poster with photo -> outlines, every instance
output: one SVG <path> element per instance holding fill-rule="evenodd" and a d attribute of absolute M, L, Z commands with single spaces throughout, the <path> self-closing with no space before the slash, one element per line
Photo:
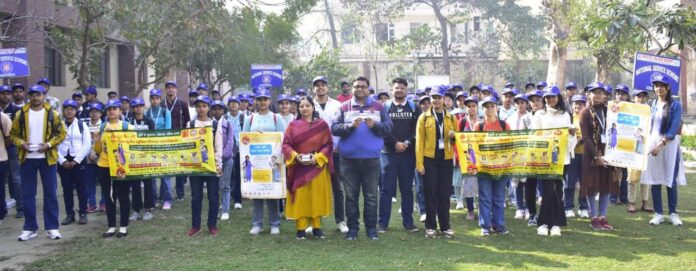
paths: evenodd
<path fill-rule="evenodd" d="M 241 187 L 241 193 L 243 197 L 254 199 L 281 199 L 286 197 L 286 170 L 282 153 L 282 133 L 278 132 L 242 132 L 240 135 L 240 147 L 239 145 L 240 159 Z"/>
<path fill-rule="evenodd" d="M 635 103 L 625 102 L 609 101 L 608 107 L 605 135 L 606 141 L 605 153 L 604 157 L 610 165 L 618 167 L 640 170 L 645 170 L 647 166 L 647 156 L 648 150 L 646 146 L 646 141 L 649 134 L 649 130 L 651 111 L 649 106 Z"/>

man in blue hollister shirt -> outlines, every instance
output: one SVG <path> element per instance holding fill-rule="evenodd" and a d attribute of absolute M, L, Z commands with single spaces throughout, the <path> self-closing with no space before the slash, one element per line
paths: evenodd
<path fill-rule="evenodd" d="M 380 170 L 380 153 L 384 145 L 384 137 L 390 133 L 392 128 L 392 121 L 383 106 L 378 101 L 368 99 L 369 80 L 361 75 L 353 83 L 353 98 L 343 103 L 337 120 L 331 127 L 333 135 L 341 137 L 338 146 L 341 156 L 340 160 L 341 176 L 344 187 L 346 199 L 346 212 L 349 231 L 346 235 L 346 240 L 356 240 L 359 229 L 359 195 L 362 186 L 364 197 L 364 224 L 369 238 L 373 240 L 379 239 L 377 231 L 377 214 L 378 186 Z"/>

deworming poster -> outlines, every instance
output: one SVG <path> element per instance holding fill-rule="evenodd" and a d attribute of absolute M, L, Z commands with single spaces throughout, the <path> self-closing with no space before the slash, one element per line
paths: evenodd
<path fill-rule="evenodd" d="M 124 180 L 143 179 L 170 176 L 215 176 L 216 170 L 212 131 L 210 127 L 177 130 L 157 131 L 118 131 L 108 132 L 106 139 L 106 144 L 109 155 L 110 175 L 114 180 Z"/>
<path fill-rule="evenodd" d="M 240 135 L 240 144 L 239 149 L 240 155 L 241 193 L 243 197 L 254 199 L 281 199 L 286 197 L 286 178 L 284 158 L 281 151 L 283 134 L 279 132 L 242 132 Z"/>
<path fill-rule="evenodd" d="M 504 176 L 519 177 L 562 178 L 568 138 L 568 129 L 563 127 L 558 129 L 530 130 L 487 132 L 471 132 L 457 133 L 455 138 L 458 152 L 460 165 L 463 173 L 484 175 L 498 179 Z"/>
<path fill-rule="evenodd" d="M 610 101 L 608 104 L 609 109 L 607 113 L 605 134 L 607 141 L 604 158 L 613 166 L 641 170 L 645 170 L 647 166 L 647 151 L 646 142 L 649 131 L 651 111 L 648 105 L 625 102 Z"/>

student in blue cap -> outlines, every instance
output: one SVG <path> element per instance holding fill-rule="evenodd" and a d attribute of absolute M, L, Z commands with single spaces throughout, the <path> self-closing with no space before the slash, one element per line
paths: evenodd
<path fill-rule="evenodd" d="M 627 178 L 628 186 L 628 193 L 627 197 L 629 204 L 627 211 L 630 213 L 634 213 L 639 210 L 645 212 L 650 213 L 654 212 L 654 209 L 650 207 L 650 195 L 651 189 L 650 185 L 640 183 L 642 171 L 631 169 L 629 169 Z M 638 127 L 634 135 L 636 142 L 635 152 L 641 154 L 647 151 L 645 147 L 647 132 Z M 634 103 L 639 104 L 648 104 L 649 96 L 648 90 L 635 89 L 632 93 Z M 638 190 L 640 190 L 641 205 L 640 209 L 636 209 L 636 202 Z"/>
<path fill-rule="evenodd" d="M 15 83 L 11 88 L 13 96 L 13 105 L 20 107 L 24 106 L 27 101 L 26 94 L 26 90 L 24 86 L 20 83 Z"/>
<path fill-rule="evenodd" d="M 127 96 L 121 96 L 119 99 L 121 103 L 121 108 L 123 113 L 122 113 L 124 120 L 129 121 L 133 118 L 133 113 L 131 110 L 131 101 L 129 97 Z"/>
<path fill-rule="evenodd" d="M 87 196 L 88 204 L 87 213 L 102 212 L 106 210 L 106 203 L 103 195 L 97 205 L 96 196 L 96 189 L 98 181 L 96 176 L 98 167 L 97 164 L 99 157 L 99 153 L 91 150 L 87 158 L 85 174 L 87 181 Z M 102 124 L 103 111 L 104 109 L 103 104 L 95 102 L 88 106 L 89 110 L 86 113 L 88 120 L 81 120 L 86 123 L 89 129 L 92 139 L 93 144 L 99 135 L 99 131 Z"/>
<path fill-rule="evenodd" d="M 103 108 L 103 103 L 100 102 L 97 98 L 97 89 L 95 86 L 91 85 L 86 88 L 82 91 L 85 97 L 85 101 L 82 105 L 82 114 L 78 116 L 79 119 L 83 121 L 88 121 L 90 118 L 91 105 L 95 103 L 100 104 Z"/>
<path fill-rule="evenodd" d="M 48 93 L 50 90 L 51 85 L 51 81 L 48 78 L 44 77 L 40 79 L 39 79 L 36 84 L 41 86 L 45 89 L 46 93 L 45 101 L 49 103 L 49 105 L 60 112 L 60 101 L 58 98 L 48 95 Z"/>
<path fill-rule="evenodd" d="M 528 130 L 531 126 L 531 118 L 532 114 L 528 111 L 529 107 L 529 102 L 527 96 L 524 94 L 517 94 L 514 99 L 516 108 L 516 112 L 505 121 L 510 126 L 511 130 Z M 529 178 L 512 177 L 511 180 L 510 190 L 514 190 L 515 196 L 515 204 L 517 209 L 515 213 L 514 219 L 522 220 L 523 219 L 529 219 L 530 214 L 527 210 L 527 206 L 525 203 L 525 184 Z"/>
<path fill-rule="evenodd" d="M 67 132 L 66 133 L 66 138 L 58 147 L 58 173 L 61 178 L 61 182 L 63 189 L 63 196 L 66 213 L 66 218 L 62 221 L 61 225 L 68 225 L 75 222 L 74 198 L 73 193 L 76 190 L 79 204 L 79 224 L 87 224 L 87 189 L 86 168 L 85 163 L 92 147 L 91 137 L 87 124 L 76 119 L 77 108 L 80 104 L 71 99 L 66 99 L 63 104 L 63 115 Z"/>
<path fill-rule="evenodd" d="M 567 218 L 575 217 L 574 207 L 575 209 L 574 200 L 576 186 L 581 181 L 583 153 L 584 152 L 583 141 L 580 126 L 581 111 L 586 107 L 587 101 L 585 95 L 577 94 L 571 97 L 571 101 L 573 116 L 573 124 L 576 130 L 576 135 L 578 143 L 574 151 L 575 152 L 575 156 L 571 158 L 571 163 L 567 166 L 566 175 L 566 184 L 564 189 L 565 213 Z M 589 218 L 588 205 L 587 199 L 578 192 L 578 216 L 581 218 Z"/>
<path fill-rule="evenodd" d="M 162 91 L 159 89 L 152 89 L 150 92 L 150 102 L 151 106 L 145 113 L 145 115 L 151 118 L 155 123 L 155 130 L 168 130 L 172 129 L 171 112 L 164 107 L 161 106 L 162 98 Z M 162 177 L 160 180 L 159 200 L 163 202 L 162 210 L 169 210 L 172 206 L 172 177 Z"/>
<path fill-rule="evenodd" d="M 235 96 L 230 96 L 227 101 L 228 109 L 228 122 L 232 124 L 234 133 L 236 147 L 234 149 L 234 154 L 233 161 L 239 161 L 239 151 L 238 147 L 239 137 L 245 119 L 245 115 L 240 110 L 240 100 Z M 241 185 L 240 164 L 238 163 L 232 163 L 233 165 L 231 181 L 230 180 L 232 202 L 234 200 L 234 209 L 242 209 L 242 201 L 240 185 Z M 224 194 L 225 187 L 220 187 L 223 191 L 223 208 L 225 201 Z M 223 161 L 223 171 L 225 170 Z M 223 209 L 223 216 L 225 210 Z"/>
<path fill-rule="evenodd" d="M 39 85 L 33 85 L 28 92 L 30 100 L 28 104 L 24 105 L 15 117 L 10 133 L 10 140 L 17 146 L 21 146 L 18 155 L 21 164 L 22 186 L 25 219 L 22 234 L 18 237 L 18 241 L 26 241 L 36 237 L 39 228 L 36 215 L 37 174 L 41 173 L 43 193 L 44 215 L 44 225 L 49 239 L 55 240 L 62 238 L 58 228 L 59 217 L 58 204 L 56 196 L 57 178 L 57 147 L 66 137 L 65 126 L 61 120 L 58 112 L 54 110 L 52 106 L 45 102 L 45 89 Z"/>
<path fill-rule="evenodd" d="M 131 204 L 133 211 L 128 219 L 131 221 L 143 220 L 147 221 L 152 220 L 154 217 L 152 210 L 155 206 L 154 180 L 150 178 L 146 179 L 130 181 L 130 185 L 132 192 L 132 200 Z M 141 98 L 134 98 L 131 102 L 131 106 L 133 113 L 133 117 L 128 121 L 136 130 L 140 131 L 155 130 L 155 124 L 152 119 L 145 115 L 145 101 Z M 144 213 L 140 214 L 143 209 Z"/>

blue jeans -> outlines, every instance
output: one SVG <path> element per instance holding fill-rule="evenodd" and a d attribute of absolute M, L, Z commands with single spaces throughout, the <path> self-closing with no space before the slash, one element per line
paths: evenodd
<path fill-rule="evenodd" d="M 185 193 L 184 191 L 184 187 L 186 183 L 187 177 L 183 176 L 179 176 L 175 177 L 176 180 L 175 187 L 177 199 L 181 199 L 184 198 Z M 171 183 L 169 183 L 169 187 L 171 187 Z"/>
<path fill-rule="evenodd" d="M 97 195 L 96 191 L 96 187 L 99 182 L 97 178 L 97 172 L 98 166 L 95 164 L 86 164 L 84 173 L 85 175 L 85 179 L 87 182 L 87 196 L 88 206 L 97 206 L 96 195 Z M 102 196 L 98 204 L 107 204 L 103 196 Z"/>
<path fill-rule="evenodd" d="M 667 191 L 668 203 L 668 207 L 669 213 L 676 213 L 677 204 L 678 200 L 677 190 L 677 185 L 676 181 L 679 171 L 679 164 L 676 162 L 674 172 L 674 179 L 672 182 L 672 187 L 666 187 Z M 662 196 L 661 189 L 661 185 L 651 185 L 651 192 L 653 200 L 653 205 L 655 212 L 659 214 L 663 214 Z M 681 161 L 680 153 L 678 153 L 676 161 Z"/>
<path fill-rule="evenodd" d="M 423 176 L 416 172 L 415 168 L 414 171 L 414 183 L 416 194 L 416 199 L 418 206 L 420 215 L 421 214 L 425 214 L 425 198 L 423 186 Z"/>
<path fill-rule="evenodd" d="M 220 188 L 222 196 L 221 195 L 222 201 L 222 213 L 229 213 L 230 205 L 231 189 L 231 185 L 232 173 L 234 166 L 234 159 L 226 159 L 228 160 L 223 160 L 223 164 L 222 168 L 223 170 L 222 175 L 220 178 Z"/>
<path fill-rule="evenodd" d="M 610 197 L 609 193 L 605 194 L 601 193 L 599 194 L 598 207 L 595 201 L 595 195 L 597 194 L 592 195 L 588 195 L 586 198 L 589 204 L 588 203 L 591 218 L 602 216 L 606 217 L 607 213 L 608 205 L 609 205 Z"/>
<path fill-rule="evenodd" d="M 268 216 L 269 224 L 273 227 L 279 227 L 281 223 L 280 216 L 278 208 L 279 208 L 280 200 L 276 199 L 252 199 L 252 226 L 264 227 L 263 226 L 264 203 L 268 211 Z"/>
<path fill-rule="evenodd" d="M 3 171 L 1 174 L 6 175 L 7 177 L 11 197 L 16 200 L 16 212 L 22 212 L 23 210 L 22 194 L 21 175 L 20 164 L 18 156 L 18 150 L 15 145 L 7 146 L 8 160 L 8 170 Z"/>
<path fill-rule="evenodd" d="M 412 185 L 414 174 L 413 168 L 415 167 L 415 154 L 411 152 L 398 154 L 394 153 L 381 153 L 386 159 L 387 163 L 382 165 L 381 173 L 383 177 L 383 182 L 381 186 L 379 201 L 379 224 L 386 228 L 389 224 L 391 212 L 391 196 L 396 194 L 397 182 L 401 197 L 401 212 L 404 226 L 409 226 L 413 225 L 413 196 Z"/>
<path fill-rule="evenodd" d="M 505 189 L 506 183 L 509 178 L 504 178 L 500 180 L 496 180 L 483 176 L 478 176 L 479 202 L 479 225 L 484 229 L 490 230 L 492 226 L 500 230 L 504 230 L 505 228 L 504 206 L 505 196 Z"/>
<path fill-rule="evenodd" d="M 160 181 L 159 198 L 158 196 L 159 201 L 170 202 L 172 201 L 172 181 L 173 177 L 162 177 L 161 179 L 160 177 Z M 156 182 L 153 182 L 153 184 L 156 189 Z M 157 191 L 157 189 L 154 190 Z"/>
<path fill-rule="evenodd" d="M 0 174 L 0 220 L 3 220 L 7 214 L 7 208 L 5 198 L 5 186 L 6 174 L 2 174 L 1 176 Z M 4 161 L 0 162 L 0 171 L 5 173 L 8 169 L 8 163 L 7 161 Z"/>
<path fill-rule="evenodd" d="M 87 181 L 85 177 L 86 166 L 79 164 L 69 170 L 59 165 L 57 170 L 60 177 L 63 190 L 63 198 L 65 206 L 66 214 L 69 217 L 74 216 L 75 212 L 74 207 L 74 197 L 73 192 L 76 191 L 78 200 L 78 210 L 79 214 L 87 214 Z"/>
<path fill-rule="evenodd" d="M 355 159 L 341 157 L 340 163 L 341 169 L 341 176 L 346 196 L 346 203 L 347 225 L 350 232 L 358 232 L 360 223 L 359 220 L 360 215 L 359 204 L 360 192 L 362 188 L 364 198 L 363 215 L 365 228 L 369 232 L 376 232 L 378 199 L 378 186 L 380 171 L 380 162 L 378 158 Z"/>
<path fill-rule="evenodd" d="M 582 154 L 575 154 L 575 158 L 571 159 L 571 163 L 565 166 L 566 168 L 565 172 L 564 201 L 565 210 L 573 210 L 575 206 L 574 205 L 574 197 L 576 188 L 576 184 L 580 183 L 581 179 L 582 159 Z M 586 199 L 580 195 L 578 195 L 579 210 L 587 210 L 588 208 Z"/>
<path fill-rule="evenodd" d="M 518 210 L 525 210 L 527 207 L 525 203 L 525 197 L 524 193 L 525 189 L 525 183 L 521 182 L 526 179 L 524 178 L 518 178 L 515 189 L 515 200 L 516 206 Z"/>
<path fill-rule="evenodd" d="M 216 177 L 212 176 L 191 176 L 190 179 L 191 191 L 192 225 L 193 228 L 200 228 L 201 222 L 202 203 L 203 195 L 203 187 L 205 182 L 207 188 L 208 202 L 208 212 L 207 227 L 216 227 L 219 204 L 219 197 L 218 193 L 220 180 Z"/>
<path fill-rule="evenodd" d="M 56 194 L 57 188 L 57 169 L 56 165 L 49 166 L 46 158 L 41 159 L 25 159 L 21 166 L 22 185 L 25 220 L 23 230 L 30 231 L 35 231 L 39 229 L 36 216 L 37 175 L 37 171 L 40 173 L 42 182 L 43 196 L 43 206 L 44 224 L 45 230 L 53 230 L 59 228 L 59 208 Z"/>

